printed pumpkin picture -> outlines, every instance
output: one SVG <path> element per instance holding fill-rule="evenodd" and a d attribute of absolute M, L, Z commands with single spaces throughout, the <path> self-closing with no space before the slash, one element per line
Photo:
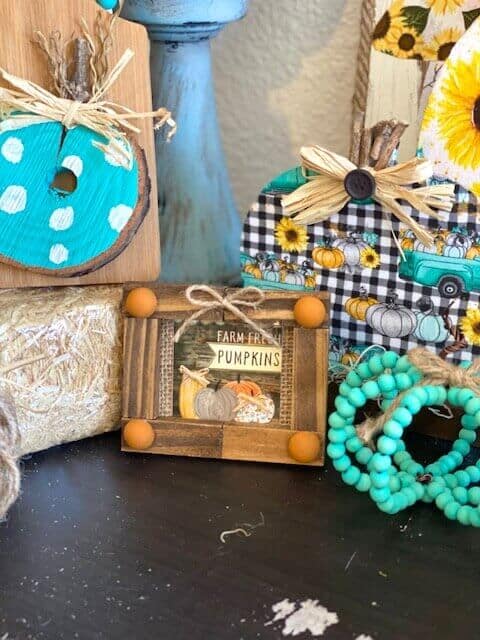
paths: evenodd
<path fill-rule="evenodd" d="M 377 23 L 373 31 L 372 42 L 374 49 L 383 53 L 402 59 L 434 61 L 445 61 L 457 42 L 480 14 L 480 2 L 476 0 L 392 0 L 389 6 Z"/>
<path fill-rule="evenodd" d="M 278 418 L 280 402 L 281 348 L 265 344 L 264 339 L 249 327 L 241 325 L 198 324 L 189 328 L 175 345 L 174 400 L 174 413 L 182 418 L 208 422 L 221 422 L 255 424 L 267 424 Z M 279 329 L 271 326 L 269 330 L 279 338 Z"/>

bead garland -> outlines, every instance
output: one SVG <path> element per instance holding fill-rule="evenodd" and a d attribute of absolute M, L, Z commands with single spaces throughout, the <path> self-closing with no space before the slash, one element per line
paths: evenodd
<path fill-rule="evenodd" d="M 340 472 L 344 482 L 362 492 L 367 492 L 382 512 L 395 514 L 421 500 L 428 503 L 434 501 L 448 519 L 456 520 L 462 524 L 480 527 L 480 487 L 470 485 L 480 482 L 480 461 L 463 469 L 459 469 L 477 437 L 476 430 L 480 424 L 480 400 L 471 389 L 427 384 L 419 370 L 412 365 L 407 356 L 401 356 L 392 351 L 374 356 L 349 373 L 339 388 L 339 394 L 335 400 L 336 411 L 330 415 L 327 452 L 336 470 Z M 465 412 L 461 419 L 462 428 L 450 452 L 439 457 L 435 462 L 424 466 L 411 457 L 402 438 L 404 430 L 411 424 L 413 417 L 424 407 L 446 403 L 463 408 Z M 386 411 L 400 392 L 399 404 L 385 423 L 377 441 L 377 451 L 373 452 L 358 435 L 354 422 L 356 412 L 370 400 L 379 400 L 382 411 Z"/>

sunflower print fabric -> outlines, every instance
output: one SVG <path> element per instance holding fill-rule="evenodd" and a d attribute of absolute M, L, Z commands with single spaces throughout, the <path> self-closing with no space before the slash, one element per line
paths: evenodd
<path fill-rule="evenodd" d="M 445 61 L 448 57 L 454 46 L 464 33 L 480 15 L 480 0 L 393 0 L 388 8 L 376 25 L 373 34 L 373 47 L 379 51 L 403 59 L 411 59 L 431 61 Z"/>
<path fill-rule="evenodd" d="M 480 18 L 471 27 L 454 48 L 438 76 L 427 105 L 420 135 L 420 148 L 426 158 L 433 163 L 435 177 L 452 180 L 480 197 Z"/>

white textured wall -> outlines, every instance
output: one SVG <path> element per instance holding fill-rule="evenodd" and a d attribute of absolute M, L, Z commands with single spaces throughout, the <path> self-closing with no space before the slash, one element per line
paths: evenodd
<path fill-rule="evenodd" d="M 360 0 L 251 0 L 249 12 L 244 20 L 229 26 L 213 43 L 213 52 L 220 123 L 232 182 L 240 212 L 244 214 L 264 183 L 282 171 L 296 165 L 298 148 L 303 144 L 318 143 L 342 153 L 348 153 L 351 109 L 359 32 Z"/>

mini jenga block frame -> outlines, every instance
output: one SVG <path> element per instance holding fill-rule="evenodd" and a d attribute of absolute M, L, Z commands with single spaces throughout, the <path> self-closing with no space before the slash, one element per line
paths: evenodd
<path fill-rule="evenodd" d="M 316 329 L 303 329 L 294 320 L 293 309 L 296 301 L 306 293 L 287 291 L 268 291 L 262 304 L 254 310 L 241 307 L 251 319 L 269 330 L 273 327 L 280 339 L 281 361 L 277 381 L 264 383 L 276 399 L 275 416 L 268 424 L 246 423 L 235 421 L 229 422 L 182 418 L 178 409 L 179 365 L 174 336 L 179 325 L 199 309 L 185 298 L 186 286 L 160 286 L 144 285 L 154 291 L 158 301 L 154 313 L 148 318 L 131 317 L 125 310 L 125 300 L 132 287 L 126 287 L 123 307 L 125 315 L 123 400 L 122 427 L 131 419 L 143 419 L 149 422 L 155 433 L 153 445 L 145 452 L 160 454 L 290 464 L 302 464 L 289 455 L 289 440 L 297 432 L 315 432 L 319 440 L 319 454 L 308 466 L 323 466 L 326 425 L 328 373 L 328 293 L 316 292 L 312 294 L 324 303 L 326 311 L 324 324 Z M 206 313 L 194 327 L 205 335 L 222 335 L 222 327 L 228 330 L 224 336 L 236 335 L 231 330 L 235 326 L 243 337 L 255 335 L 254 331 L 229 311 L 218 309 Z M 210 371 L 224 385 L 238 373 L 233 371 Z M 205 338 L 195 340 L 204 355 L 209 346 Z M 235 290 L 215 288 L 223 297 Z M 122 430 L 122 451 L 136 451 L 125 444 Z M 249 380 L 259 380 L 255 372 L 246 374 Z M 260 375 L 260 383 L 273 377 Z M 212 364 L 216 354 L 211 350 Z M 191 348 L 188 342 L 184 352 Z"/>

